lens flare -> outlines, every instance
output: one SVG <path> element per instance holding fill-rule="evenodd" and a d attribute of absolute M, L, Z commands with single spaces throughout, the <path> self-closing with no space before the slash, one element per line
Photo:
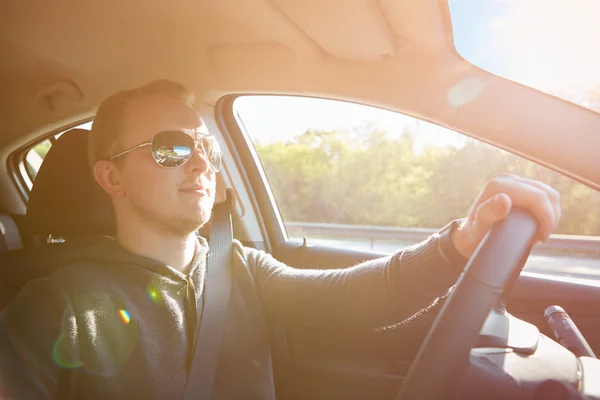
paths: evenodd
<path fill-rule="evenodd" d="M 123 309 L 119 309 L 119 311 L 118 312 L 121 319 L 125 324 L 129 324 L 131 319 L 130 314 L 127 310 Z"/>
<path fill-rule="evenodd" d="M 163 298 L 162 293 L 160 289 L 160 285 L 156 282 L 150 282 L 150 283 L 147 287 L 147 292 L 148 296 L 153 303 L 158 304 L 162 304 L 163 302 Z"/>
<path fill-rule="evenodd" d="M 447 95 L 448 102 L 454 107 L 460 107 L 470 103 L 476 99 L 484 90 L 487 86 L 487 82 L 478 78 L 469 78 L 461 81 L 451 88 Z"/>
<path fill-rule="evenodd" d="M 61 334 L 54 344 L 52 350 L 52 357 L 55 364 L 60 367 L 65 368 L 77 368 L 82 366 L 83 364 L 79 359 L 70 343 L 68 339 L 65 335 L 61 333 Z"/>

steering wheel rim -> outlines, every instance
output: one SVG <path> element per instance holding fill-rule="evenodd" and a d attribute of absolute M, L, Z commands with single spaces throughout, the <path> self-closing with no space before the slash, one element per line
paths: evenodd
<path fill-rule="evenodd" d="M 518 269 L 529 252 L 537 230 L 537 221 L 530 212 L 520 209 L 513 209 L 505 219 L 493 226 L 477 248 L 433 324 L 415 359 L 398 395 L 396 400 L 435 399 L 453 398 L 468 368 L 470 351 L 477 339 L 485 320 L 492 309 L 498 302 L 506 286 L 510 283 L 513 273 Z"/>

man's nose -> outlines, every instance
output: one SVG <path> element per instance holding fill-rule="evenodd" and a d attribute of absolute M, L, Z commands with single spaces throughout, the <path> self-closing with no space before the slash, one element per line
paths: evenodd
<path fill-rule="evenodd" d="M 208 159 L 206 155 L 201 147 L 200 143 L 196 143 L 194 150 L 190 159 L 186 164 L 186 168 L 187 166 L 191 171 L 196 172 L 200 174 L 204 173 L 211 168 Z"/>

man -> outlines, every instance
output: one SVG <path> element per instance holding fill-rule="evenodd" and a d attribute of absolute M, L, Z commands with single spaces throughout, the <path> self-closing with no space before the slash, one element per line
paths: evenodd
<path fill-rule="evenodd" d="M 215 175 L 220 165 L 220 151 L 197 112 L 192 108 L 193 96 L 181 85 L 168 81 L 156 81 L 140 88 L 119 93 L 105 100 L 98 110 L 90 135 L 89 150 L 90 164 L 97 183 L 111 198 L 117 222 L 117 240 L 83 248 L 52 275 L 30 282 L 3 312 L 0 328 L 0 398 L 62 398 L 181 398 L 184 391 L 196 333 L 201 322 L 207 243 L 195 236 L 195 231 L 209 220 L 215 196 Z M 448 292 L 476 247 L 493 223 L 505 217 L 512 206 L 527 208 L 540 220 L 539 239 L 545 241 L 561 216 L 559 193 L 542 183 L 504 175 L 490 182 L 473 204 L 465 224 L 396 254 L 342 270 L 299 270 L 283 265 L 264 253 L 235 243 L 234 280 L 223 344 L 214 389 L 216 398 L 275 398 L 266 320 L 295 324 L 324 324 L 371 330 L 407 319 Z"/>

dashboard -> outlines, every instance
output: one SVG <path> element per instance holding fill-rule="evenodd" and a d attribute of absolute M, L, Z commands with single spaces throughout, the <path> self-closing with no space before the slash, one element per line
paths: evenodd
<path fill-rule="evenodd" d="M 537 327 L 503 312 L 493 310 L 487 319 L 482 330 L 476 346 L 471 350 L 468 371 L 458 393 L 461 399 L 600 399 L 600 360 L 587 356 L 579 356 L 556 341 L 539 332 Z"/>

